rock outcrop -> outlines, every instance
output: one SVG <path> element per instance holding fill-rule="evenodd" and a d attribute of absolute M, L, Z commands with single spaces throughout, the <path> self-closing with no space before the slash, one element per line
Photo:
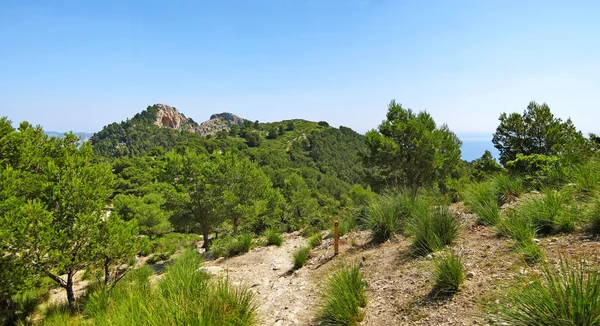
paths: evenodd
<path fill-rule="evenodd" d="M 182 130 L 199 134 L 203 136 L 212 135 L 222 130 L 229 131 L 233 124 L 242 125 L 245 120 L 231 113 L 220 113 L 211 115 L 210 119 L 200 124 L 186 117 L 175 108 L 165 104 L 157 104 L 154 106 L 156 109 L 156 119 L 154 124 L 162 128 L 167 128 L 177 130 Z"/>

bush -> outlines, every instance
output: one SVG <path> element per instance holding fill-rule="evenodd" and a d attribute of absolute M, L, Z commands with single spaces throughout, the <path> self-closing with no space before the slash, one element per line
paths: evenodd
<path fill-rule="evenodd" d="M 517 213 L 530 220 L 533 226 L 539 233 L 544 234 L 552 232 L 572 232 L 575 228 L 574 208 L 573 210 L 570 196 L 566 193 L 553 190 L 546 190 L 542 198 L 533 198 L 526 201 L 517 207 Z"/>
<path fill-rule="evenodd" d="M 516 246 L 517 250 L 523 254 L 524 259 L 527 264 L 532 265 L 540 261 L 545 257 L 544 253 L 535 242 L 531 241 L 532 242 L 518 242 Z"/>
<path fill-rule="evenodd" d="M 423 197 L 419 197 L 413 198 L 411 194 L 405 191 L 394 194 L 387 194 L 380 197 L 369 206 L 364 224 L 368 228 L 372 230 L 372 238 L 374 242 L 382 242 L 390 239 L 396 234 L 404 230 L 406 224 L 413 216 L 422 214 L 431 208 L 428 200 Z"/>
<path fill-rule="evenodd" d="M 364 289 L 366 284 L 360 271 L 359 266 L 352 266 L 350 267 L 343 267 L 332 275 L 327 284 L 322 296 L 321 308 L 317 319 L 320 325 L 357 325 L 358 322 L 362 321 L 363 315 L 360 308 L 366 307 L 367 302 Z"/>
<path fill-rule="evenodd" d="M 498 226 L 498 231 L 503 235 L 513 239 L 515 242 L 515 248 L 522 253 L 526 262 L 530 265 L 532 265 L 543 259 L 544 255 L 543 251 L 540 249 L 534 241 L 537 232 L 530 217 L 517 211 L 505 218 Z"/>
<path fill-rule="evenodd" d="M 310 248 L 314 248 L 322 244 L 322 237 L 321 233 L 317 233 L 310 237 L 308 243 Z"/>
<path fill-rule="evenodd" d="M 542 275 L 533 279 L 524 286 L 520 286 L 509 292 L 499 304 L 492 305 L 492 314 L 494 322 L 515 325 L 600 325 L 600 273 L 587 267 L 586 262 L 580 262 L 573 267 L 568 261 L 561 260 L 558 267 L 544 265 L 542 269 Z"/>
<path fill-rule="evenodd" d="M 600 234 L 600 200 L 597 200 L 591 209 L 587 214 L 587 221 L 589 224 L 589 228 L 592 233 L 596 234 Z"/>
<path fill-rule="evenodd" d="M 518 178 L 512 178 L 505 174 L 495 174 L 490 180 L 495 192 L 498 202 L 502 204 L 510 202 L 523 194 L 525 190 L 522 180 Z"/>
<path fill-rule="evenodd" d="M 310 248 L 308 247 L 301 247 L 293 253 L 293 269 L 296 270 L 302 268 L 308 259 L 310 254 Z"/>
<path fill-rule="evenodd" d="M 212 281 L 206 274 L 197 272 L 201 262 L 199 255 L 193 251 L 186 251 L 170 265 L 166 269 L 165 277 L 159 281 L 156 287 L 150 285 L 148 277 L 152 270 L 148 269 L 138 271 L 134 270 L 107 295 L 98 292 L 89 297 L 84 310 L 93 325 L 113 325 L 118 326 L 127 325 L 256 325 L 256 308 L 253 295 L 249 290 L 233 287 L 224 280 Z"/>
<path fill-rule="evenodd" d="M 588 198 L 593 197 L 598 194 L 598 191 L 600 187 L 600 167 L 598 162 L 593 161 L 588 163 L 576 166 L 570 172 L 570 182 L 574 184 L 576 189 L 578 193 L 581 198 Z"/>
<path fill-rule="evenodd" d="M 459 287 L 465 281 L 465 274 L 462 262 L 460 256 L 453 254 L 441 258 L 436 262 L 434 275 L 435 281 L 434 289 L 439 293 L 448 294 L 453 294 L 459 291 Z"/>
<path fill-rule="evenodd" d="M 469 185 L 465 190 L 463 194 L 465 204 L 473 213 L 477 214 L 479 223 L 483 225 L 494 226 L 500 221 L 500 212 L 498 199 L 492 183 L 487 182 L 485 183 L 478 183 Z"/>
<path fill-rule="evenodd" d="M 413 238 L 412 248 L 415 254 L 420 255 L 425 255 L 430 252 L 440 249 L 447 245 L 450 245 L 457 238 L 459 230 L 459 223 L 454 214 L 448 208 L 436 208 L 425 214 L 416 215 L 410 222 L 410 234 Z"/>
<path fill-rule="evenodd" d="M 265 231 L 266 243 L 267 246 L 271 245 L 280 246 L 283 242 L 283 238 L 279 232 L 277 230 L 273 229 L 268 229 Z"/>
<path fill-rule="evenodd" d="M 240 235 L 236 238 L 230 237 L 223 237 L 216 239 L 212 242 L 210 251 L 214 256 L 219 257 L 230 257 L 244 253 L 248 252 L 252 246 L 252 241 L 253 239 L 251 235 Z"/>

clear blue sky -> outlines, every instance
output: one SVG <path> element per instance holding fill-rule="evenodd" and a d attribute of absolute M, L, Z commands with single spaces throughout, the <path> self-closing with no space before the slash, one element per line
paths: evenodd
<path fill-rule="evenodd" d="M 198 121 L 206 120 L 212 113 L 228 111 L 253 120 L 268 121 L 296 118 L 327 121 L 334 126 L 345 125 L 362 132 L 375 127 L 384 119 L 388 101 L 394 99 L 415 110 L 428 110 L 439 123 L 445 122 L 458 134 L 490 135 L 494 131 L 500 112 L 522 112 L 531 100 L 548 103 L 556 115 L 562 118 L 572 117 L 577 127 L 586 132 L 600 130 L 600 1 L 452 0 L 393 1 L 388 0 L 150 1 L 120 1 L 0 0 L 0 116 L 6 115 L 14 122 L 25 120 L 49 130 L 97 131 L 107 124 L 130 117 L 154 103 L 168 103 Z"/>

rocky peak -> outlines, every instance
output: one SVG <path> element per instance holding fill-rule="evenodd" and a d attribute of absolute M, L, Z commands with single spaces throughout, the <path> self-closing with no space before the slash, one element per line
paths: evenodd
<path fill-rule="evenodd" d="M 230 125 L 236 124 L 240 127 L 246 119 L 241 118 L 231 113 L 225 112 L 223 113 L 219 113 L 211 115 L 210 120 L 217 119 L 221 118 L 222 119 L 229 122 Z"/>
<path fill-rule="evenodd" d="M 162 128 L 167 128 L 177 130 L 183 130 L 199 134 L 203 136 L 212 135 L 222 130 L 229 131 L 233 124 L 242 125 L 245 120 L 231 113 L 219 113 L 211 115 L 210 119 L 200 124 L 198 124 L 191 119 L 187 118 L 175 108 L 165 104 L 155 104 L 154 107 L 156 110 L 156 118 L 154 124 Z"/>

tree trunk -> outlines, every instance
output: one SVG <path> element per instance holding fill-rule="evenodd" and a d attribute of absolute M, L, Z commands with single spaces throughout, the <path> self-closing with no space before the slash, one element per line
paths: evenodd
<path fill-rule="evenodd" d="M 237 215 L 234 215 L 233 218 L 232 223 L 233 221 L 233 230 L 234 236 L 237 236 L 238 234 L 238 221 L 239 219 Z"/>
<path fill-rule="evenodd" d="M 209 237 L 209 231 L 207 230 L 202 230 L 203 241 L 203 245 L 202 248 L 204 248 L 208 253 L 210 245 L 209 242 L 210 242 Z"/>
<path fill-rule="evenodd" d="M 106 256 L 104 263 L 104 283 L 106 287 L 109 283 L 110 275 L 109 267 L 110 263 L 110 259 L 107 257 Z"/>
<path fill-rule="evenodd" d="M 73 274 L 74 274 L 71 270 L 67 275 L 67 281 L 65 285 L 65 287 L 67 294 L 67 298 L 69 307 L 72 313 L 76 311 L 76 305 L 74 292 L 73 287 Z"/>

